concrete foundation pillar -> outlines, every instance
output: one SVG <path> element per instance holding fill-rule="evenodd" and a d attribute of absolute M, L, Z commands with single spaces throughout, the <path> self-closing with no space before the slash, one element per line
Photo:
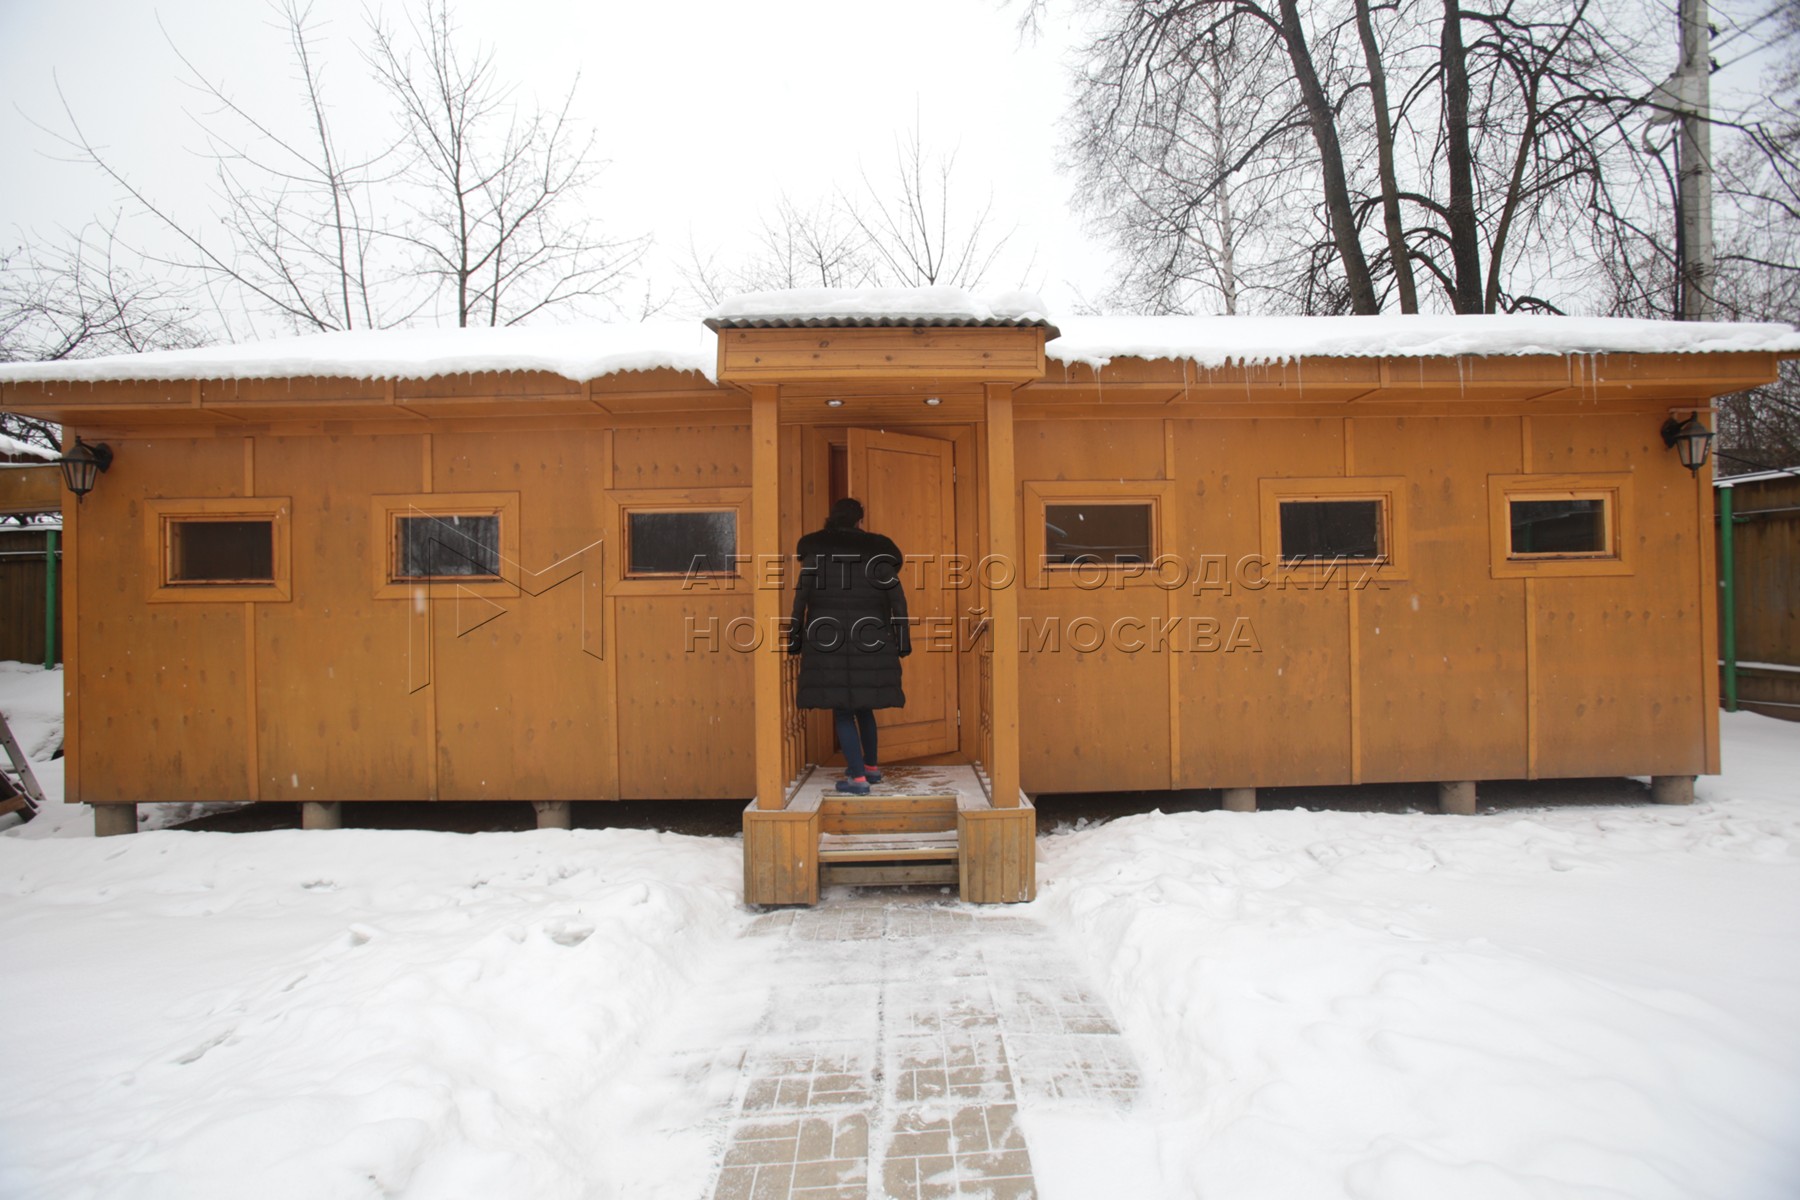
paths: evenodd
<path fill-rule="evenodd" d="M 572 829 L 572 803 L 564 801 L 533 801 L 538 829 Z"/>
<path fill-rule="evenodd" d="M 1476 783 L 1472 781 L 1439 782 L 1438 789 L 1440 810 L 1445 814 L 1472 815 L 1476 812 Z"/>
<path fill-rule="evenodd" d="M 133 804 L 101 804 L 93 807 L 96 838 L 134 833 L 138 825 L 137 805 Z"/>
<path fill-rule="evenodd" d="M 1696 776 L 1654 776 L 1651 780 L 1651 795 L 1653 800 L 1659 804 L 1682 805 L 1694 803 Z"/>
<path fill-rule="evenodd" d="M 342 806 L 340 802 L 302 802 L 302 828 L 310 830 L 326 830 L 342 828 Z"/>
<path fill-rule="evenodd" d="M 1225 811 L 1239 812 L 1253 812 L 1257 809 L 1256 788 L 1224 788 L 1221 793 L 1222 807 Z"/>

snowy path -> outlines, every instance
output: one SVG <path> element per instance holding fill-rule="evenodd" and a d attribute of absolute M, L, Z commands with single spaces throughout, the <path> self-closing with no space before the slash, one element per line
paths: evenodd
<path fill-rule="evenodd" d="M 765 913 L 717 961 L 714 973 L 643 1047 L 628 1093 L 684 1092 L 688 1111 L 667 1113 L 674 1125 L 709 1131 L 717 1165 L 704 1190 L 718 1200 L 845 1200 L 980 1197 L 1009 1200 L 1041 1194 L 1033 1175 L 1032 1116 L 1054 1114 L 1059 1138 L 1072 1126 L 1097 1128 L 1103 1140 L 1129 1119 L 1138 1091 L 1138 1067 L 1110 1014 L 1046 927 L 1026 916 L 901 898 L 835 895 L 819 909 Z M 686 1156 L 702 1149 L 699 1138 L 670 1150 Z"/>

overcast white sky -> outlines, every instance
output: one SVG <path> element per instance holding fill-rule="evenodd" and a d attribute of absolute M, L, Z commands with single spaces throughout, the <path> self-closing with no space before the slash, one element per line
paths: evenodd
<path fill-rule="evenodd" d="M 957 172 L 972 201 L 994 197 L 994 211 L 1023 254 L 991 281 L 996 289 L 1028 284 L 1061 310 L 1104 286 L 1107 257 L 1072 216 L 1068 181 L 1057 172 L 1058 123 L 1067 103 L 1067 34 L 1022 45 L 1015 29 L 1017 11 L 987 0 L 910 0 L 902 6 L 847 0 L 691 0 L 667 5 L 641 0 L 465 0 L 455 9 L 462 27 L 496 49 L 503 74 L 552 99 L 579 73 L 578 113 L 594 127 L 607 166 L 599 196 L 610 230 L 655 235 L 652 281 L 666 289 L 677 285 L 671 259 L 685 257 L 689 240 L 730 249 L 784 191 L 801 201 L 856 183 L 859 169 L 882 170 L 917 113 L 928 146 L 958 150 Z M 141 0 L 0 0 L 0 154 L 10 185 L 0 190 L 0 237 L 9 242 L 106 216 L 126 203 L 94 169 L 59 160 L 55 140 L 32 124 L 63 128 L 57 82 L 89 135 L 157 196 L 188 212 L 203 211 L 211 169 L 187 112 L 201 101 L 186 87 L 171 41 L 253 108 L 292 117 L 297 93 L 282 32 L 260 0 L 185 0 L 156 7 Z M 315 0 L 326 37 L 328 95 L 347 134 L 359 109 L 382 101 L 367 90 L 355 47 L 367 25 L 363 0 Z"/>
<path fill-rule="evenodd" d="M 919 118 L 928 147 L 957 150 L 960 190 L 975 204 L 992 194 L 998 223 L 1016 228 L 1013 257 L 993 273 L 992 288 L 1035 287 L 1058 313 L 1100 296 L 1109 275 L 1107 250 L 1084 234 L 1067 179 L 1056 169 L 1075 33 L 1064 26 L 1023 45 L 1015 29 L 1018 7 L 995 0 L 912 0 L 900 5 L 848 0 L 508 0 L 461 0 L 456 11 L 465 32 L 495 48 L 503 75 L 551 100 L 579 73 L 578 114 L 596 130 L 599 153 L 608 161 L 597 203 L 611 232 L 652 235 L 657 245 L 646 265 L 652 287 L 675 293 L 690 241 L 732 255 L 783 192 L 803 203 L 858 184 L 859 170 L 886 170 L 897 138 Z M 184 84 L 172 42 L 253 109 L 291 120 L 299 115 L 294 75 L 282 30 L 262 0 L 0 0 L 0 154 L 8 185 L 0 190 L 0 243 L 47 238 L 129 206 L 94 168 L 57 160 L 56 140 L 32 122 L 65 129 L 57 82 L 92 139 L 156 197 L 186 214 L 204 213 L 211 170 L 188 110 L 202 102 Z M 369 88 L 357 50 L 366 33 L 366 0 L 315 0 L 314 13 L 325 35 L 326 83 L 343 141 L 353 140 L 357 114 L 386 102 Z M 1742 64 L 1715 79 L 1715 94 L 1756 84 L 1756 67 Z M 1645 20 L 1667 21 L 1674 56 L 1673 0 L 1643 0 Z M 1715 20 L 1728 28 L 1731 10 L 1761 11 L 1764 0 L 1715 0 Z M 403 14 L 406 0 L 368 0 Z M 1078 5 L 1060 3 L 1054 13 L 1064 23 Z"/>

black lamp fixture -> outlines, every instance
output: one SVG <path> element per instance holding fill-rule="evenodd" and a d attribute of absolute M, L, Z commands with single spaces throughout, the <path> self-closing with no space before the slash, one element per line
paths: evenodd
<path fill-rule="evenodd" d="M 107 471 L 113 460 L 113 453 L 106 443 L 90 446 L 77 436 L 74 446 L 63 456 L 57 460 L 68 488 L 78 497 L 78 502 L 92 490 L 99 475 Z"/>
<path fill-rule="evenodd" d="M 1665 445 L 1675 449 L 1682 464 L 1695 473 L 1707 462 L 1715 433 L 1706 427 L 1697 415 L 1689 415 L 1685 421 L 1679 421 L 1671 415 L 1660 428 Z"/>

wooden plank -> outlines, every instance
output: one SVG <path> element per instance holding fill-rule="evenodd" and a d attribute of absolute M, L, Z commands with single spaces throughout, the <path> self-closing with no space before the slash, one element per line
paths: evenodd
<path fill-rule="evenodd" d="M 753 653 L 755 795 L 758 806 L 777 809 L 785 804 L 785 781 L 782 770 L 783 718 L 781 643 L 774 633 L 778 625 L 782 593 L 763 579 L 760 564 L 783 558 L 780 537 L 780 466 L 777 386 L 761 385 L 752 388 L 751 479 L 752 484 L 751 549 L 754 586 L 752 614 L 756 630 L 763 635 L 763 643 Z"/>
<path fill-rule="evenodd" d="M 1707 465 L 1694 475 L 1694 502 L 1700 565 L 1698 577 L 1700 626 L 1699 667 L 1701 672 L 1702 770 L 1709 775 L 1721 772 L 1721 756 L 1719 723 L 1721 675 L 1716 665 L 1720 662 L 1719 596 L 1721 592 L 1715 542 L 1717 523 L 1714 504 L 1716 497 L 1713 485 L 1714 461 L 1709 458 Z M 1791 621 L 1798 597 L 1790 596 L 1786 606 Z"/>
<path fill-rule="evenodd" d="M 0 515 L 31 515 L 52 513 L 61 510 L 63 485 L 60 467 L 48 463 L 44 465 L 0 464 Z"/>
<path fill-rule="evenodd" d="M 989 384 L 986 390 L 987 410 L 986 433 L 990 555 L 1014 568 L 1007 585 L 986 588 L 992 623 L 992 714 L 993 762 L 987 765 L 997 806 L 1014 804 L 1019 791 L 1020 727 L 1019 596 L 1023 560 L 1018 525 L 1019 500 L 1016 482 L 1012 387 L 1002 384 Z"/>
<path fill-rule="evenodd" d="M 957 866 L 950 864 L 914 864 L 822 864 L 819 872 L 821 886 L 955 886 L 959 879 Z"/>

